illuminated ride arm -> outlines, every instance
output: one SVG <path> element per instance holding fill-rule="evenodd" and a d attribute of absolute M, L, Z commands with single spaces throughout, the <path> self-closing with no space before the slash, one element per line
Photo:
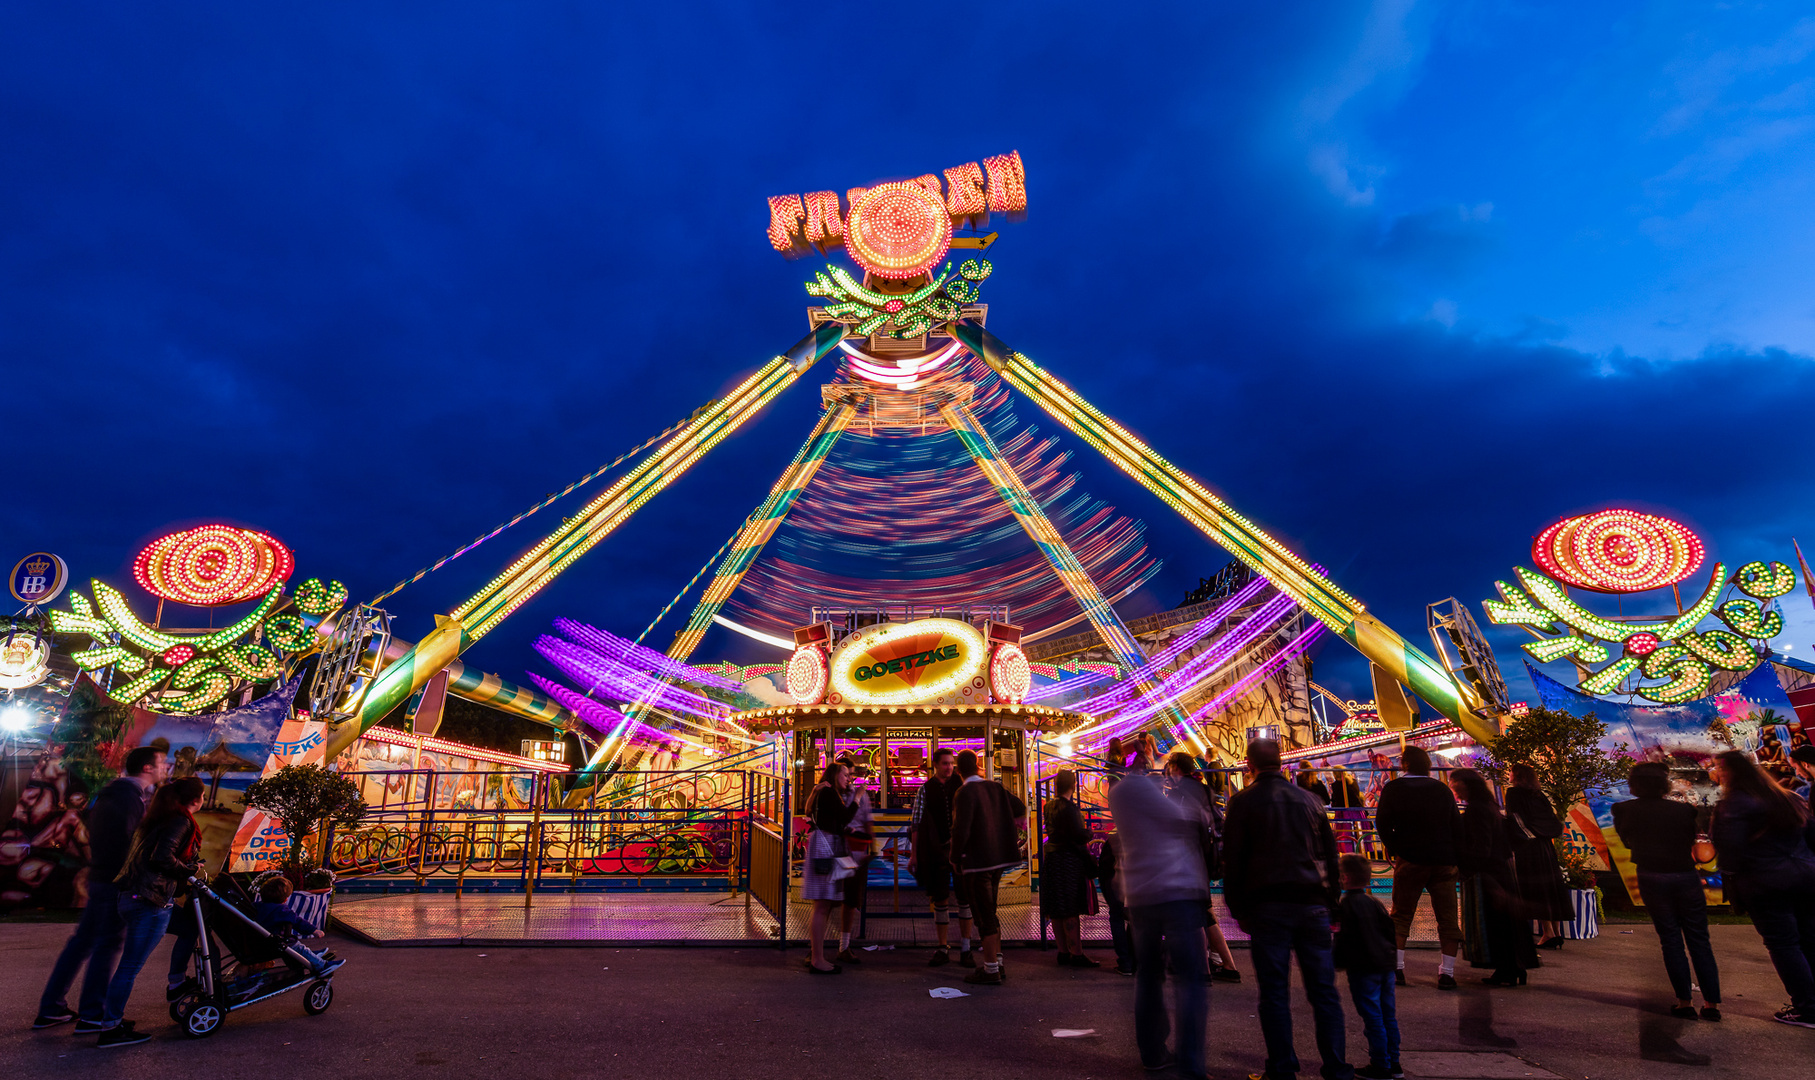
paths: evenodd
<path fill-rule="evenodd" d="M 1081 398 L 1077 393 L 1007 346 L 981 326 L 966 319 L 953 324 L 953 333 L 1006 380 L 1162 500 L 1224 549 L 1296 601 L 1301 607 L 1479 741 L 1498 737 L 1497 724 L 1483 712 L 1484 704 L 1473 688 L 1459 684 L 1442 666 L 1410 644 L 1299 557 Z"/>
<path fill-rule="evenodd" d="M 826 323 L 816 328 L 785 354 L 776 357 L 646 457 L 638 465 L 447 616 L 436 615 L 436 628 L 377 677 L 354 720 L 341 724 L 330 733 L 328 751 L 330 759 L 531 598 L 654 496 L 796 380 L 841 340 L 846 330 L 838 323 Z"/>

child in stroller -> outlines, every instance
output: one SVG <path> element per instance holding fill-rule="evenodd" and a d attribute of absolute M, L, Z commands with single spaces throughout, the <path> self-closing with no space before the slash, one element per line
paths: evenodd
<path fill-rule="evenodd" d="M 324 931 L 298 914 L 288 903 L 294 890 L 287 878 L 275 874 L 263 878 L 257 885 L 259 900 L 253 906 L 252 916 L 257 923 L 275 936 L 293 935 L 299 940 L 315 940 L 325 936 Z M 312 973 L 318 975 L 324 974 L 329 965 L 334 963 L 333 958 L 296 943 L 291 946 L 310 960 Z"/>
<path fill-rule="evenodd" d="M 296 926 L 285 920 L 274 933 L 248 912 L 256 910 L 255 898 L 229 876 L 223 875 L 212 882 L 191 878 L 190 889 L 199 932 L 192 989 L 170 1005 L 171 1014 L 192 1038 L 213 1035 L 229 1012 L 302 987 L 304 1011 L 314 1016 L 326 1010 L 333 1001 L 332 976 L 346 961 L 317 955 L 296 945 Z M 307 933 L 315 934 L 314 926 L 304 923 Z"/>

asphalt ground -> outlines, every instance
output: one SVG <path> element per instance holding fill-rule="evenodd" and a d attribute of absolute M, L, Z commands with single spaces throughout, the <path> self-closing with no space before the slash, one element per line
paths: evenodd
<path fill-rule="evenodd" d="M 1102 970 L 1059 969 L 1050 951 L 1009 950 L 1010 982 L 1003 987 L 965 987 L 958 965 L 929 969 L 922 948 L 868 953 L 865 965 L 835 977 L 808 976 L 801 948 L 377 948 L 340 938 L 332 946 L 350 961 L 335 978 L 336 1000 L 324 1016 L 307 1017 L 294 993 L 237 1011 L 207 1040 L 186 1039 L 168 1019 L 161 993 L 167 942 L 146 968 L 128 1014 L 156 1036 L 147 1045 L 102 1051 L 66 1026 L 37 1034 L 28 1029 L 43 981 L 69 925 L 0 923 L 0 1058 L 6 1077 L 140 1078 L 212 1075 L 239 1077 L 509 1077 L 870 1078 L 1145 1077 L 1132 1042 L 1133 980 Z M 1712 927 L 1727 998 L 1723 1023 L 1674 1020 L 1654 934 L 1648 925 L 1614 925 L 1601 938 L 1549 954 L 1526 988 L 1491 990 L 1473 983 L 1480 973 L 1463 966 L 1460 992 L 1435 990 L 1435 951 L 1413 951 L 1398 1002 L 1408 1068 L 1412 1077 L 1759 1078 L 1815 1076 L 1815 1031 L 1776 1024 L 1769 1016 L 1785 997 L 1750 926 Z M 1212 1077 L 1242 1077 L 1263 1067 L 1251 967 L 1238 950 L 1247 980 L 1212 987 L 1209 1058 Z M 1295 1001 L 1299 1055 L 1308 1066 L 1316 1061 L 1307 1006 Z M 1365 1044 L 1351 1010 L 1348 1058 L 1365 1064 Z M 939 1001 L 927 992 L 942 985 L 973 991 L 970 997 Z M 1095 1029 L 1095 1036 L 1056 1039 L 1054 1029 Z"/>

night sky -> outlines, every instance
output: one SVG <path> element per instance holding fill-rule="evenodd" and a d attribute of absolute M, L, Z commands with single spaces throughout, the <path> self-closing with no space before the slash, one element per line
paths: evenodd
<path fill-rule="evenodd" d="M 0 14 L 0 323 L 11 478 L 0 512 L 6 562 L 39 547 L 63 554 L 76 577 L 125 582 L 138 547 L 172 528 L 220 520 L 267 529 L 297 549 L 301 576 L 337 576 L 365 599 L 685 415 L 800 338 L 813 261 L 785 262 L 765 242 L 766 197 L 920 174 L 1018 148 L 1028 167 L 1031 212 L 991 249 L 990 328 L 1302 552 L 1416 643 L 1427 603 L 1455 594 L 1477 606 L 1556 517 L 1615 504 L 1671 513 L 1695 526 L 1729 565 L 1815 542 L 1807 427 L 1815 399 L 1815 22 L 1786 5 L 1416 4 L 984 4 L 937 8 L 716 5 L 8 5 Z M 468 655 L 510 679 L 537 662 L 527 642 L 561 614 L 633 636 L 755 505 L 812 425 L 827 367 L 792 391 Z M 1088 492 L 1143 520 L 1164 569 L 1123 611 L 1167 608 L 1228 558 L 1067 434 Z M 387 603 L 411 640 L 580 503 L 569 499 Z M 1361 691 L 1366 670 L 1340 645 L 1318 657 L 1318 681 Z M 778 653 L 715 630 L 697 657 L 767 661 Z M 1810 656 L 1815 618 L 1801 592 L 1786 599 L 1795 655 Z M 1518 635 L 1494 633 L 1516 685 Z M 1057 426 L 1024 402 L 1015 411 L 1049 434 Z"/>

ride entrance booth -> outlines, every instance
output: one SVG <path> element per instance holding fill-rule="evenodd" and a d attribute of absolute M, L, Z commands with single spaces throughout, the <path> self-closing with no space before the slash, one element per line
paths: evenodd
<path fill-rule="evenodd" d="M 787 690 L 794 704 L 740 712 L 731 718 L 754 734 L 787 738 L 797 835 L 804 835 L 806 801 L 829 762 L 847 755 L 856 767 L 854 785 L 868 791 L 875 814 L 876 856 L 868 870 L 865 916 L 926 917 L 925 900 L 901 895 L 919 891 L 906 867 L 912 803 L 932 771 L 933 752 L 941 748 L 978 753 L 981 775 L 998 781 L 1025 802 L 1031 802 L 1030 757 L 1035 738 L 1070 730 L 1088 718 L 1080 714 L 1022 701 L 1031 687 L 1031 670 L 1019 645 L 1020 629 L 1004 622 L 940 617 L 895 620 L 884 617 L 862 625 L 853 617 L 842 625 L 823 621 L 794 631 L 797 647 L 787 668 Z"/>

